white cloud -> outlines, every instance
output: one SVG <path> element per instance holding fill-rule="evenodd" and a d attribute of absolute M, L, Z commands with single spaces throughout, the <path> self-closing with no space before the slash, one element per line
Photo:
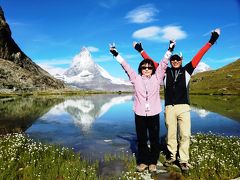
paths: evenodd
<path fill-rule="evenodd" d="M 219 28 L 222 29 L 230 27 L 236 26 L 240 23 L 234 22 L 227 24 Z"/>
<path fill-rule="evenodd" d="M 151 40 L 157 37 L 158 37 L 161 32 L 161 28 L 157 26 L 152 26 L 138 30 L 133 33 L 133 37 L 136 38 L 143 39 L 147 39 Z"/>
<path fill-rule="evenodd" d="M 187 37 L 187 35 L 183 30 L 182 31 L 180 26 L 166 26 L 162 28 L 158 26 L 152 26 L 145 28 L 135 31 L 132 36 L 133 36 L 133 38 L 150 40 L 155 41 L 160 41 L 165 42 L 163 41 L 168 41 L 171 39 L 173 39 L 178 40 L 183 39 Z"/>
<path fill-rule="evenodd" d="M 28 24 L 21 22 L 13 21 L 9 20 L 11 21 L 8 21 L 8 23 L 11 27 L 24 26 L 28 26 Z"/>
<path fill-rule="evenodd" d="M 230 63 L 235 61 L 239 59 L 240 57 L 240 56 L 233 56 L 235 57 L 231 57 L 217 60 L 219 62 L 225 62 Z M 216 61 L 215 59 L 214 61 Z"/>
<path fill-rule="evenodd" d="M 98 52 L 100 50 L 97 48 L 92 46 L 88 46 L 87 49 L 91 52 Z"/>
<path fill-rule="evenodd" d="M 38 64 L 39 66 L 48 72 L 52 75 L 56 75 L 57 74 L 62 75 L 67 69 L 68 68 L 63 68 L 51 66 L 46 64 Z"/>
<path fill-rule="evenodd" d="M 183 31 L 182 31 L 180 26 L 167 26 L 165 27 L 164 27 L 162 31 L 163 33 L 163 39 L 170 40 L 168 39 L 173 39 L 178 40 L 183 39 L 187 37 L 187 34 Z"/>
<path fill-rule="evenodd" d="M 136 61 L 134 60 L 139 59 L 139 55 L 137 54 L 132 55 L 134 54 L 127 54 L 123 56 L 125 57 L 123 58 L 125 58 L 129 61 L 133 60 Z"/>
<path fill-rule="evenodd" d="M 109 51 L 109 55 L 105 55 L 99 56 L 94 58 L 94 62 L 104 62 L 115 61 L 113 57 L 110 53 Z"/>
<path fill-rule="evenodd" d="M 50 60 L 44 59 L 40 59 L 42 60 L 36 60 L 35 62 L 42 68 L 51 74 L 51 75 L 62 74 L 65 72 L 70 65 L 72 60 L 70 59 L 48 59 Z M 63 66 L 64 67 L 59 67 L 59 66 Z M 67 68 L 62 68 L 65 67 Z"/>
<path fill-rule="evenodd" d="M 233 56 L 235 57 L 230 57 L 221 59 L 208 57 L 205 58 L 205 61 L 210 62 L 218 63 L 219 64 L 226 63 L 230 63 L 235 61 L 239 59 L 240 57 L 240 56 Z"/>
<path fill-rule="evenodd" d="M 101 1 L 97 4 L 100 4 L 98 5 L 104 8 L 108 9 L 112 8 L 112 7 L 117 5 L 119 2 L 119 0 L 103 0 Z"/>
<path fill-rule="evenodd" d="M 215 27 L 217 28 L 213 29 L 212 30 L 207 32 L 203 34 L 203 36 L 207 36 L 210 35 L 212 31 L 218 28 L 221 30 L 227 28 L 231 27 L 236 26 L 239 24 L 234 22 L 232 23 L 231 23 L 224 25 L 220 27 Z"/>
<path fill-rule="evenodd" d="M 110 9 L 112 7 L 110 5 L 104 2 L 100 2 L 99 4 L 100 6 L 105 8 Z"/>
<path fill-rule="evenodd" d="M 37 59 L 34 61 L 38 64 L 45 64 L 51 66 L 58 66 L 62 65 L 60 66 L 64 65 L 69 66 L 71 64 L 72 60 L 71 58 L 68 58 L 64 59 Z"/>
<path fill-rule="evenodd" d="M 147 23 L 157 20 L 153 18 L 155 17 L 154 16 L 160 11 L 153 6 L 155 5 L 149 4 L 145 4 L 147 5 L 143 5 L 136 8 L 129 12 L 128 13 L 125 17 L 127 19 L 132 23 Z"/>

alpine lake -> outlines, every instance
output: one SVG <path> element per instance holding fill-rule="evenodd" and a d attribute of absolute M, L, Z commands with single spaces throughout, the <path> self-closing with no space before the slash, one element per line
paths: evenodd
<path fill-rule="evenodd" d="M 86 157 L 90 157 L 94 159 L 101 159 L 106 154 L 115 154 L 123 152 L 131 154 L 136 152 L 136 137 L 134 121 L 134 114 L 132 110 L 133 102 L 133 98 L 132 94 L 93 94 L 95 95 L 75 96 L 40 96 L 16 97 L 0 98 L 0 134 L 4 134 L 18 132 L 23 132 L 33 139 L 44 143 L 53 144 L 73 148 L 75 152 L 80 152 Z M 191 101 L 191 128 L 192 135 L 199 133 L 211 133 L 226 136 L 240 136 L 240 98 L 237 96 L 225 96 L 195 95 L 190 97 Z M 163 110 L 160 115 L 160 135 L 162 143 L 165 139 L 166 131 L 164 120 L 164 102 L 162 99 Z"/>

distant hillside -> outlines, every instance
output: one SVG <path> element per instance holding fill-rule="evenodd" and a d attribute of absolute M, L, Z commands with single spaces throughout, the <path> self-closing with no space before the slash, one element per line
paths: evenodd
<path fill-rule="evenodd" d="M 239 59 L 234 62 L 230 64 L 219 69 L 205 72 L 199 73 L 195 75 L 191 78 L 190 91 L 191 94 L 233 94 L 240 95 L 240 59 Z"/>
<path fill-rule="evenodd" d="M 0 6 L 0 92 L 19 91 L 33 91 L 38 90 L 57 89 L 64 88 L 65 84 L 61 81 L 54 78 L 47 72 L 40 67 L 29 58 L 19 47 L 15 42 L 11 35 L 11 31 L 9 26 L 5 20 L 4 13 Z"/>

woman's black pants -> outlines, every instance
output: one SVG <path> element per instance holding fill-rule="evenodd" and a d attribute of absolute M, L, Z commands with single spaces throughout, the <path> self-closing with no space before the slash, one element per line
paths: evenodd
<path fill-rule="evenodd" d="M 159 139 L 159 134 L 160 126 L 159 119 L 160 121 L 159 114 L 152 116 L 140 116 L 136 114 L 135 115 L 135 124 L 137 136 L 138 145 L 138 149 L 137 162 L 139 164 L 143 163 L 147 165 L 154 164 L 156 165 L 159 157 L 160 148 Z M 148 146 L 148 139 L 150 142 L 150 149 Z"/>

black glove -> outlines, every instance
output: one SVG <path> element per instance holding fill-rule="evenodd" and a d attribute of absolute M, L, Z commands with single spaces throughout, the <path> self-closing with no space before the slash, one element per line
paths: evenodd
<path fill-rule="evenodd" d="M 171 52 L 174 50 L 176 43 L 175 41 L 171 40 L 170 41 L 168 50 Z"/>
<path fill-rule="evenodd" d="M 209 41 L 210 44 L 211 42 L 212 46 L 216 41 L 218 38 L 220 34 L 220 29 L 215 29 L 215 30 L 211 32 L 211 37 Z"/>
<path fill-rule="evenodd" d="M 115 57 L 119 54 L 115 46 L 115 43 L 111 44 L 109 44 L 110 48 L 110 52 L 114 55 L 112 56 L 116 56 Z"/>
<path fill-rule="evenodd" d="M 140 54 L 142 50 L 143 50 L 142 45 L 141 43 L 136 43 L 134 47 Z"/>

